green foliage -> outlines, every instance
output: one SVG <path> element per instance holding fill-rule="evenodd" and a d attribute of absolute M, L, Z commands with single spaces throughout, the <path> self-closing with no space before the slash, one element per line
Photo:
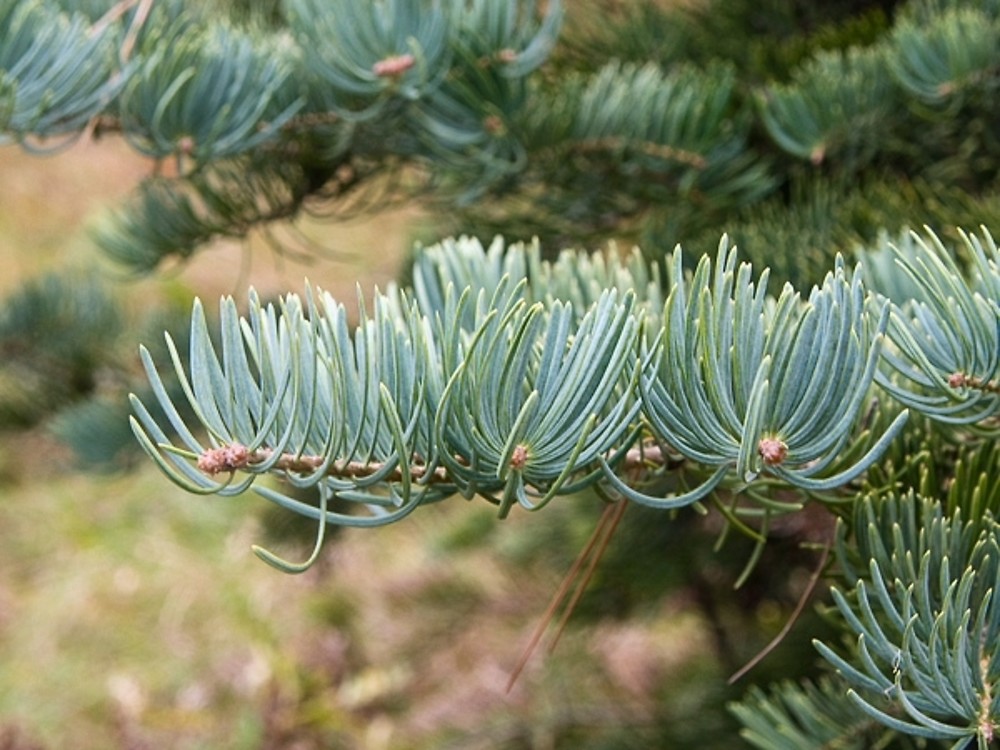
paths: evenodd
<path fill-rule="evenodd" d="M 1000 406 L 1000 277 L 1000 251 L 985 229 L 983 240 L 969 235 L 964 239 L 973 263 L 970 281 L 938 240 L 933 247 L 919 241 L 912 249 L 914 256 L 899 264 L 900 270 L 916 288 L 917 294 L 901 307 L 895 305 L 892 319 L 892 336 L 899 352 L 886 357 L 894 373 L 882 376 L 880 383 L 898 400 L 942 421 L 961 424 L 980 424 L 982 428 L 995 433 Z"/>
<path fill-rule="evenodd" d="M 293 65 L 291 46 L 274 39 L 255 37 L 219 23 L 199 28 L 181 23 L 165 29 L 159 44 L 140 45 L 135 72 L 129 76 L 119 98 L 117 111 L 123 131 L 135 149 L 154 158 L 175 156 L 205 163 L 255 149 L 275 136 L 305 102 L 301 99 L 287 102 Z"/>
<path fill-rule="evenodd" d="M 998 561 L 997 528 L 991 514 L 965 522 L 960 512 L 945 518 L 940 504 L 928 500 L 921 502 L 911 496 L 859 503 L 855 530 L 860 557 L 870 565 L 866 574 L 858 578 L 848 597 L 835 590 L 836 605 L 857 637 L 857 647 L 849 662 L 822 643 L 817 646 L 854 688 L 847 694 L 864 713 L 896 731 L 913 736 L 951 741 L 956 749 L 973 742 L 985 749 L 993 740 L 998 712 L 996 650 L 997 610 L 993 603 Z"/>
<path fill-rule="evenodd" d="M 114 360 L 117 350 L 117 338 L 125 326 L 122 313 L 105 286 L 95 274 L 48 274 L 20 288 L 6 299 L 0 307 L 0 424 L 8 426 L 33 424 L 62 407 L 87 396 L 97 388 L 102 372 Z"/>
<path fill-rule="evenodd" d="M 885 747 L 894 733 L 870 718 L 859 713 L 838 682 L 828 679 L 824 679 L 817 683 L 800 683 L 784 682 L 775 686 L 767 693 L 757 687 L 751 688 L 742 702 L 733 705 L 732 709 L 744 726 L 741 735 L 749 744 L 762 750 L 819 750 L 823 748 L 836 748 L 846 750 L 867 750 L 874 747 Z"/>
<path fill-rule="evenodd" d="M 768 132 L 783 151 L 818 165 L 830 158 L 852 172 L 871 160 L 879 143 L 878 134 L 885 130 L 889 118 L 898 104 L 895 100 L 881 50 L 877 48 L 853 48 L 846 52 L 822 52 L 797 70 L 789 84 L 771 87 L 760 99 L 761 117 Z"/>
<path fill-rule="evenodd" d="M 944 11 L 929 25 L 918 20 L 901 20 L 893 30 L 892 40 L 896 53 L 891 59 L 892 72 L 904 91 L 931 105 L 947 105 L 956 109 L 971 95 L 994 92 L 998 81 L 997 74 L 1000 63 L 1000 48 L 996 43 L 996 36 L 1000 30 L 998 14 L 972 8 L 954 8 Z"/>
<path fill-rule="evenodd" d="M 104 217 L 94 227 L 94 237 L 107 255 L 135 274 L 152 271 L 167 257 L 187 258 L 198 247 L 218 237 L 243 237 L 260 224 L 288 216 L 302 204 L 305 192 L 303 186 L 311 177 L 296 165 L 270 161 L 266 168 L 258 167 L 254 155 L 216 163 L 187 177 L 178 178 L 152 177 L 144 180 L 126 205 Z"/>
<path fill-rule="evenodd" d="M 721 66 L 702 71 L 688 67 L 666 73 L 651 63 L 640 67 L 612 62 L 587 77 L 570 77 L 558 92 L 540 91 L 526 116 L 525 139 L 531 155 L 525 180 L 547 185 L 539 203 L 555 214 L 572 200 L 568 217 L 579 221 L 612 220 L 608 213 L 614 211 L 616 222 L 651 205 L 679 198 L 698 201 L 704 210 L 744 205 L 770 193 L 776 185 L 766 163 L 748 150 L 749 118 L 737 108 L 735 70 Z"/>
<path fill-rule="evenodd" d="M 146 331 L 148 336 L 159 336 L 164 329 L 178 331 L 185 342 L 186 311 L 170 306 L 137 317 L 130 314 L 108 283 L 93 272 L 70 271 L 45 274 L 25 284 L 0 302 L 0 431 L 24 429 L 41 425 L 69 447 L 80 465 L 93 470 L 118 469 L 135 461 L 135 439 L 128 427 L 129 407 L 127 394 L 134 390 L 152 399 L 143 371 L 139 370 L 126 329 Z M 174 375 L 163 373 L 173 398 L 181 398 Z"/>
<path fill-rule="evenodd" d="M 94 124 L 100 133 L 119 132 L 142 154 L 177 161 L 177 177 L 157 178 L 106 223 L 98 239 L 115 258 L 137 270 L 150 270 L 171 255 L 186 257 L 217 235 L 244 237 L 252 228 L 295 215 L 310 196 L 343 214 L 351 210 L 356 188 L 377 181 L 401 164 L 423 168 L 425 175 L 405 192 L 422 192 L 425 182 L 450 195 L 472 195 L 523 166 L 520 146 L 508 133 L 512 116 L 526 105 L 526 78 L 546 59 L 561 21 L 561 5 L 551 2 L 543 15 L 534 3 L 452 2 L 329 3 L 291 2 L 284 15 L 246 13 L 234 7 L 231 20 L 176 3 L 158 4 L 151 12 L 97 15 L 100 8 L 85 3 L 88 16 L 67 13 L 42 0 L 3 4 L 4 27 L 11 40 L 1 46 L 0 129 L 10 139 L 49 146 L 56 135 L 77 135 Z M 246 185 L 235 186 L 232 174 L 247 178 Z M 222 208 L 232 199 L 239 208 Z"/>
<path fill-rule="evenodd" d="M 4 0 L 0 7 L 0 143 L 15 141 L 30 148 L 33 139 L 75 138 L 91 120 L 108 106 L 120 89 L 123 80 L 117 69 L 113 45 L 114 35 L 110 28 L 88 30 L 86 20 L 80 15 L 68 16 L 58 13 L 51 3 Z"/>
<path fill-rule="evenodd" d="M 613 236 L 638 239 L 649 249 L 729 232 L 759 237 L 773 208 L 796 217 L 795 197 L 812 192 L 812 172 L 852 175 L 874 162 L 890 184 L 926 175 L 961 181 L 971 194 L 995 195 L 993 162 L 1000 150 L 989 123 L 995 122 L 995 7 L 910 2 L 893 18 L 890 3 L 717 3 L 667 10 L 648 2 L 617 10 L 594 6 L 609 22 L 595 24 L 580 10 L 559 46 L 556 41 L 563 15 L 560 4 L 513 3 L 405 0 L 380 3 L 289 1 L 285 6 L 231 3 L 212 14 L 199 4 L 157 3 L 150 13 L 108 13 L 111 5 L 81 1 L 78 14 L 42 0 L 7 1 L 9 43 L 1 46 L 0 130 L 19 142 L 50 148 L 96 124 L 97 133 L 119 132 L 142 153 L 178 162 L 177 176 L 155 178 L 104 222 L 96 238 L 117 261 L 146 273 L 170 257 L 185 258 L 218 236 L 239 238 L 308 209 L 344 216 L 377 210 L 394 197 L 424 197 L 459 233 L 542 236 L 548 246 L 589 244 Z M 905 217 L 857 227 L 862 242 L 937 214 L 956 222 L 934 202 L 943 194 L 917 191 Z M 766 264 L 795 270 L 798 249 L 781 242 Z M 828 264 L 819 258 L 801 283 L 818 283 Z M 948 207 L 955 209 L 963 199 L 949 194 Z M 744 30 L 756 29 L 749 45 Z"/>

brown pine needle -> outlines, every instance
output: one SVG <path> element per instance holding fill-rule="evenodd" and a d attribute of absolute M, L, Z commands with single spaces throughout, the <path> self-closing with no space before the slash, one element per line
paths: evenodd
<path fill-rule="evenodd" d="M 96 21 L 92 24 L 88 32 L 88 36 L 94 36 L 101 33 L 112 23 L 122 16 L 138 2 L 138 0 L 120 0 L 107 11 Z"/>
<path fill-rule="evenodd" d="M 818 583 L 826 564 L 832 544 L 832 542 L 827 542 L 816 568 L 813 573 L 808 584 L 791 615 L 779 633 L 756 655 L 728 679 L 728 684 L 732 685 L 743 677 L 777 647 L 787 635 L 803 611 Z"/>
<path fill-rule="evenodd" d="M 123 61 L 128 60 L 131 56 L 141 28 L 147 20 L 152 7 L 153 0 L 139 0 L 139 6 L 122 43 L 120 50 L 120 54 Z"/>
<path fill-rule="evenodd" d="M 595 553 L 591 557 L 587 568 L 575 589 L 573 596 L 564 609 L 557 626 L 556 632 L 548 648 L 548 653 L 552 653 L 555 649 L 568 622 L 579 601 L 589 584 L 598 564 L 602 558 L 628 505 L 626 501 L 622 500 L 614 505 L 614 513 L 606 520 L 603 515 L 597 529 L 607 528 Z"/>
<path fill-rule="evenodd" d="M 506 692 L 510 692 L 540 641 L 542 636 L 568 592 L 584 563 L 588 558 L 598 540 L 602 535 L 603 528 L 616 513 L 620 515 L 621 511 L 616 511 L 614 505 L 608 505 L 604 510 L 598 522 L 587 543 L 578 555 L 570 569 L 564 577 L 558 589 L 555 593 L 532 634 L 517 664 L 511 674 L 506 687 Z"/>

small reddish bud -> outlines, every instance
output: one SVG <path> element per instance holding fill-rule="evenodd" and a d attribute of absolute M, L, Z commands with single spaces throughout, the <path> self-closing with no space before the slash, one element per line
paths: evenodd
<path fill-rule="evenodd" d="M 758 451 L 763 460 L 766 465 L 772 466 L 781 464 L 787 456 L 788 449 L 786 444 L 782 441 L 773 437 L 766 437 L 761 439 L 758 445 Z"/>
<path fill-rule="evenodd" d="M 197 464 L 198 469 L 208 474 L 213 475 L 226 471 L 230 472 L 248 466 L 250 455 L 245 445 L 234 443 L 229 445 L 206 450 L 198 459 Z"/>
<path fill-rule="evenodd" d="M 518 55 L 516 51 L 509 48 L 501 49 L 497 54 L 497 58 L 500 62 L 507 63 L 512 63 L 517 59 Z"/>
<path fill-rule="evenodd" d="M 390 56 L 375 63 L 372 68 L 373 73 L 378 76 L 385 77 L 396 76 L 400 75 L 410 68 L 415 64 L 415 58 L 410 54 Z"/>
<path fill-rule="evenodd" d="M 487 132 L 492 135 L 500 135 L 506 130 L 502 119 L 496 115 L 489 115 L 483 119 L 483 125 Z"/>
<path fill-rule="evenodd" d="M 953 388 L 959 388 L 965 386 L 967 383 L 967 379 L 965 374 L 960 372 L 955 372 L 948 377 L 948 385 Z"/>
<path fill-rule="evenodd" d="M 528 457 L 528 452 L 526 447 L 522 444 L 518 444 L 514 449 L 510 461 L 510 467 L 515 470 L 520 470 L 526 465 Z"/>

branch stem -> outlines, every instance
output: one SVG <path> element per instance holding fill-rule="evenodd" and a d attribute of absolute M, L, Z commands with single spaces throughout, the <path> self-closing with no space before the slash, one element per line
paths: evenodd
<path fill-rule="evenodd" d="M 259 448 L 249 452 L 241 443 L 231 443 L 215 448 L 207 449 L 197 458 L 197 465 L 200 470 L 210 475 L 241 470 L 253 470 L 255 466 L 273 461 L 274 451 L 269 448 Z M 674 465 L 658 445 L 631 448 L 625 455 L 621 465 L 627 470 Z M 327 459 L 320 455 L 308 455 L 286 452 L 279 457 L 269 470 L 306 474 L 315 472 L 323 466 Z M 381 472 L 386 464 L 379 462 L 332 462 L 327 471 L 328 476 L 342 478 L 362 478 Z M 446 483 L 451 480 L 445 467 L 439 466 L 432 469 L 428 478 L 428 467 L 420 461 L 412 461 L 409 466 L 409 477 L 411 481 L 424 481 L 434 483 Z M 386 477 L 386 481 L 401 481 L 403 468 L 398 464 Z"/>

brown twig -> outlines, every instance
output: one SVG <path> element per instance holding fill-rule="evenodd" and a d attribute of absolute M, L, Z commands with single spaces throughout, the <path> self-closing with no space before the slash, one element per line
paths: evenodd
<path fill-rule="evenodd" d="M 210 475 L 248 469 L 271 460 L 275 452 L 267 447 L 249 451 L 239 442 L 205 450 L 198 458 L 197 465 L 200 470 Z M 322 456 L 283 453 L 273 465 L 272 470 L 299 473 L 313 473 L 322 466 L 325 460 Z M 384 463 L 365 463 L 353 461 L 332 464 L 327 471 L 329 476 L 358 478 L 370 476 L 384 469 Z M 423 479 L 429 471 L 425 465 L 417 463 L 410 466 L 410 479 L 415 480 Z M 435 467 L 431 481 L 446 481 L 448 477 L 444 467 Z M 402 477 L 402 470 L 398 465 L 386 478 L 390 481 L 400 481 Z"/>
<path fill-rule="evenodd" d="M 678 162 L 697 169 L 704 169 L 708 163 L 704 156 L 695 152 L 642 140 L 634 140 L 612 136 L 588 139 L 569 144 L 569 150 L 584 154 L 594 152 L 613 151 L 628 148 L 632 148 L 648 156 Z"/>
<path fill-rule="evenodd" d="M 743 677 L 777 647 L 787 635 L 803 611 L 821 577 L 830 553 L 832 542 L 827 542 L 823 549 L 820 559 L 806 587 L 790 617 L 781 630 L 762 650 L 729 678 L 728 684 L 733 684 Z"/>
<path fill-rule="evenodd" d="M 121 0 L 107 10 L 98 20 L 93 23 L 88 31 L 88 35 L 92 37 L 103 32 L 108 26 L 122 16 L 140 0 Z"/>
<path fill-rule="evenodd" d="M 248 469 L 271 460 L 275 452 L 269 448 L 259 448 L 253 451 L 236 442 L 205 450 L 198 458 L 197 465 L 200 470 L 210 475 Z M 667 464 L 667 459 L 659 445 L 631 449 L 626 453 L 623 463 L 625 469 L 633 471 Z M 273 470 L 300 473 L 316 472 L 327 459 L 318 455 L 303 455 L 288 452 L 281 455 L 273 466 Z M 384 464 L 377 462 L 350 462 L 332 463 L 327 472 L 332 477 L 367 477 L 379 472 L 384 468 Z M 410 479 L 414 481 L 425 479 L 428 469 L 420 460 L 410 463 Z M 450 480 L 446 468 L 438 465 L 433 471 L 433 476 L 427 481 L 444 482 Z M 398 466 L 385 477 L 389 481 L 401 481 L 402 469 Z M 521 468 L 528 457 L 515 452 Z"/>
<path fill-rule="evenodd" d="M 122 61 L 127 61 L 131 55 L 139 33 L 148 18 L 152 5 L 153 0 L 139 0 L 139 6 L 122 43 L 121 50 L 121 57 Z"/>

